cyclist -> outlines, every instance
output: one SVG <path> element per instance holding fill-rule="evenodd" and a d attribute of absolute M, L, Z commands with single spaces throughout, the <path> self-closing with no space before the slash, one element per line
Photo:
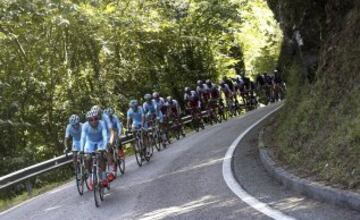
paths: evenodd
<path fill-rule="evenodd" d="M 206 79 L 206 83 L 209 89 L 210 93 L 210 98 L 213 99 L 217 100 L 221 97 L 220 96 L 219 90 L 217 85 L 213 83 L 208 79 L 207 81 Z"/>
<path fill-rule="evenodd" d="M 140 129 L 143 127 L 144 121 L 144 115 L 142 107 L 138 105 L 138 101 L 136 100 L 131 100 L 129 103 L 129 108 L 127 112 L 127 127 L 129 131 L 136 129 Z"/>
<path fill-rule="evenodd" d="M 265 79 L 264 74 L 259 74 L 256 78 L 256 80 L 257 88 L 260 89 L 264 87 L 265 83 Z"/>
<path fill-rule="evenodd" d="M 160 94 L 158 92 L 154 92 L 152 96 L 153 97 L 153 101 L 156 105 L 157 107 L 157 111 L 161 111 L 164 117 L 166 115 L 167 107 L 165 106 L 165 102 L 164 98 L 160 97 Z"/>
<path fill-rule="evenodd" d="M 184 92 L 185 92 L 184 95 L 184 100 L 186 108 L 187 110 L 189 107 L 189 103 L 188 103 L 190 99 L 191 93 L 191 89 L 189 87 L 185 87 Z"/>
<path fill-rule="evenodd" d="M 74 166 L 76 163 L 78 154 L 77 156 L 78 151 L 79 152 L 83 150 L 80 147 L 80 140 L 81 136 L 82 124 L 78 115 L 74 114 L 72 115 L 71 115 L 69 119 L 69 123 L 66 128 L 65 137 L 65 142 L 64 140 L 65 147 L 65 151 L 66 153 L 69 152 L 70 148 L 70 142 L 72 142 L 71 149 L 74 153 L 74 158 L 73 156 L 74 162 Z"/>
<path fill-rule="evenodd" d="M 236 90 L 234 90 L 234 85 L 232 81 L 226 76 L 224 76 L 222 81 L 226 84 L 227 84 L 227 85 L 232 93 Z"/>
<path fill-rule="evenodd" d="M 181 136 L 185 136 L 185 134 L 183 130 L 181 128 L 182 128 L 181 113 L 181 108 L 177 101 L 170 96 L 168 96 L 166 100 L 165 106 L 166 105 L 168 110 L 167 113 L 169 119 L 173 119 L 173 120 L 175 124 L 180 126 L 180 128 L 182 132 Z"/>
<path fill-rule="evenodd" d="M 220 93 L 217 85 L 213 83 L 208 79 L 207 81 L 206 79 L 206 83 L 209 89 L 210 93 L 210 108 L 214 110 L 218 107 L 219 97 L 220 99 Z"/>
<path fill-rule="evenodd" d="M 246 94 L 245 83 L 242 76 L 238 75 L 237 74 L 235 81 L 235 91 L 239 94 L 240 94 L 241 97 L 243 101 L 243 104 L 246 104 Z"/>
<path fill-rule="evenodd" d="M 104 110 L 104 112 L 109 118 L 112 124 L 112 128 L 114 129 L 115 135 L 114 145 L 117 146 L 118 146 L 118 152 L 117 152 L 120 157 L 124 157 L 125 156 L 124 151 L 121 144 L 120 145 L 120 140 L 122 132 L 122 124 L 120 121 L 118 116 L 114 114 L 114 110 L 110 107 L 108 107 L 108 108 Z M 116 169 L 117 168 L 113 167 L 113 171 L 116 171 Z"/>
<path fill-rule="evenodd" d="M 175 117 L 180 117 L 181 115 L 181 108 L 177 100 L 173 99 L 172 96 L 168 96 L 166 100 L 165 106 L 166 104 L 168 107 L 168 113 L 172 114 Z"/>
<path fill-rule="evenodd" d="M 161 112 L 154 101 L 152 99 L 152 95 L 150 94 L 145 94 L 144 97 L 145 102 L 143 104 L 143 109 L 145 117 L 146 120 L 151 119 L 149 120 L 157 119 L 161 124 L 163 121 L 163 116 Z"/>
<path fill-rule="evenodd" d="M 167 140 L 170 144 L 170 142 L 168 134 L 168 126 L 167 109 L 167 105 L 165 105 L 165 101 L 164 98 L 160 97 L 160 95 L 158 92 L 154 92 L 152 96 L 153 97 L 153 101 L 155 104 L 159 113 L 160 111 L 163 118 L 161 123 L 160 121 L 160 128 L 162 135 L 163 142 Z"/>
<path fill-rule="evenodd" d="M 92 111 L 98 112 L 99 115 L 101 120 L 104 122 L 106 128 L 107 134 L 107 144 L 106 149 L 105 149 L 107 153 L 106 153 L 108 160 L 109 164 L 112 168 L 112 172 L 108 173 L 109 181 L 113 181 L 116 177 L 115 175 L 116 169 L 111 152 L 111 148 L 114 146 L 115 142 L 115 136 L 116 132 L 112 122 L 111 121 L 109 115 L 102 111 L 101 107 L 99 105 L 95 105 L 91 108 L 91 112 Z"/>
<path fill-rule="evenodd" d="M 225 77 L 224 75 L 223 80 L 227 85 L 229 88 L 231 92 L 231 96 L 229 97 L 228 98 L 231 104 L 232 103 L 234 106 L 235 109 L 238 104 L 238 102 L 236 94 L 235 86 L 232 80 L 230 79 L 226 76 Z"/>
<path fill-rule="evenodd" d="M 161 125 L 164 121 L 164 119 L 162 113 L 159 109 L 156 104 L 152 99 L 152 95 L 150 94 L 145 94 L 144 97 L 145 102 L 143 104 L 143 108 L 145 119 L 144 127 L 147 128 L 152 128 L 154 125 L 154 120 L 157 120 Z M 162 136 L 162 141 L 164 145 L 166 140 L 163 137 Z"/>
<path fill-rule="evenodd" d="M 210 98 L 210 92 L 208 87 L 202 80 L 198 80 L 197 82 L 197 86 L 196 91 L 199 96 L 201 100 L 203 105 L 202 106 L 203 110 L 204 110 L 208 107 L 208 103 Z"/>
<path fill-rule="evenodd" d="M 274 82 L 274 77 L 271 75 L 265 74 L 265 79 L 266 85 L 268 92 L 268 96 L 269 94 L 268 98 L 269 102 L 274 102 L 275 97 Z"/>
<path fill-rule="evenodd" d="M 201 107 L 201 102 L 198 93 L 196 91 L 192 90 L 188 87 L 185 88 L 184 100 L 186 104 L 187 109 L 189 110 L 193 110 L 200 111 Z"/>
<path fill-rule="evenodd" d="M 100 120 L 100 116 L 99 111 L 91 110 L 86 115 L 87 122 L 82 126 L 81 138 L 80 143 L 80 147 L 84 149 L 86 164 L 85 162 L 86 170 L 90 171 L 91 167 L 90 168 L 91 158 L 91 154 L 97 151 L 101 151 L 102 152 L 106 151 L 108 142 L 108 138 L 106 126 L 104 121 Z M 101 152 L 99 163 L 100 173 L 99 175 L 101 180 L 104 187 L 108 187 L 109 181 L 106 175 L 106 165 L 104 156 Z"/>
<path fill-rule="evenodd" d="M 220 86 L 220 92 L 224 92 L 223 93 L 225 97 L 228 108 L 229 108 L 232 103 L 233 92 L 232 91 L 228 85 L 225 81 L 221 81 Z"/>
<path fill-rule="evenodd" d="M 274 83 L 275 91 L 276 99 L 279 100 L 283 99 L 283 96 L 285 92 L 285 88 L 284 83 L 281 76 L 280 72 L 276 69 L 274 71 Z"/>
<path fill-rule="evenodd" d="M 201 127 L 203 127 L 204 126 L 203 121 L 201 115 L 201 103 L 200 98 L 196 91 L 194 90 L 190 90 L 189 86 L 185 88 L 184 100 L 186 104 L 186 109 L 192 116 L 194 120 L 195 118 L 197 122 L 198 120 Z"/>

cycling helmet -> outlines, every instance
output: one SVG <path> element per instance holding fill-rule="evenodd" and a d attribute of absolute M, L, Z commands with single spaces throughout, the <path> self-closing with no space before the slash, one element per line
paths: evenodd
<path fill-rule="evenodd" d="M 185 87 L 185 92 L 188 93 L 192 90 L 188 87 Z"/>
<path fill-rule="evenodd" d="M 104 112 L 105 114 L 109 115 L 113 115 L 114 111 L 111 107 L 109 107 L 105 109 Z"/>
<path fill-rule="evenodd" d="M 99 117 L 99 111 L 93 110 L 89 110 L 91 111 L 87 112 L 86 116 L 87 120 L 92 119 L 90 118 L 95 118 Z"/>
<path fill-rule="evenodd" d="M 209 88 L 212 87 L 212 83 L 208 78 L 206 81 L 206 85 L 207 84 Z"/>
<path fill-rule="evenodd" d="M 74 114 L 72 115 L 71 115 L 69 119 L 69 123 L 73 126 L 78 124 L 80 121 L 80 119 L 78 115 Z"/>
<path fill-rule="evenodd" d="M 225 82 L 223 79 L 220 83 L 220 86 L 223 87 L 224 87 L 226 83 Z"/>
<path fill-rule="evenodd" d="M 89 112 L 86 112 L 86 117 L 85 115 L 86 119 L 87 119 L 91 117 L 91 111 L 87 111 Z"/>
<path fill-rule="evenodd" d="M 172 102 L 173 100 L 172 96 L 168 96 L 167 99 L 168 102 Z"/>
<path fill-rule="evenodd" d="M 199 86 L 203 84 L 203 81 L 202 80 L 198 80 L 197 83 L 198 87 Z"/>
<path fill-rule="evenodd" d="M 147 101 L 151 100 L 152 97 L 151 94 L 148 93 L 144 95 L 144 99 Z"/>
<path fill-rule="evenodd" d="M 90 111 L 96 111 L 100 113 L 102 109 L 101 108 L 99 105 L 94 105 L 91 109 Z"/>
<path fill-rule="evenodd" d="M 155 100 L 156 99 L 160 97 L 158 92 L 154 92 L 152 96 Z"/>
<path fill-rule="evenodd" d="M 135 100 L 131 100 L 129 103 L 129 106 L 132 108 L 136 108 L 138 105 L 138 101 L 134 99 Z"/>

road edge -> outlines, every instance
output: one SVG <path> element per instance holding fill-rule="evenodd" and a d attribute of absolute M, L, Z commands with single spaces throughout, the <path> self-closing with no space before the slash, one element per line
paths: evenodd
<path fill-rule="evenodd" d="M 237 147 L 242 140 L 247 134 L 264 120 L 271 115 L 280 109 L 283 106 L 281 105 L 274 109 L 258 120 L 238 136 L 229 147 L 227 151 L 223 160 L 223 164 L 222 168 L 223 178 L 227 185 L 230 190 L 239 198 L 244 202 L 254 209 L 267 216 L 274 219 L 279 220 L 294 220 L 296 219 L 285 214 L 278 210 L 274 209 L 267 204 L 258 200 L 245 191 L 245 190 L 236 179 L 234 175 L 233 168 L 232 164 L 236 147 Z"/>
<path fill-rule="evenodd" d="M 258 149 L 261 162 L 263 166 L 270 176 L 283 185 L 287 188 L 292 190 L 296 192 L 314 199 L 322 201 L 331 204 L 353 209 L 360 212 L 360 194 L 331 187 L 323 185 L 317 182 L 313 182 L 309 180 L 299 177 L 289 172 L 284 169 L 274 161 L 271 157 L 270 150 L 265 147 L 263 140 L 263 129 L 260 130 L 258 141 Z"/>

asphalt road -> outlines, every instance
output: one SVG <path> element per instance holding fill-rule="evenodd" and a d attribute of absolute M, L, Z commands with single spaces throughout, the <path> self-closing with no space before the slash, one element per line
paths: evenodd
<path fill-rule="evenodd" d="M 139 168 L 133 158 L 127 158 L 126 174 L 114 181 L 100 208 L 95 208 L 93 194 L 86 191 L 82 197 L 78 195 L 74 181 L 0 214 L 0 220 L 7 220 L 34 219 L 38 220 L 95 219 L 147 219 L 151 220 L 170 219 L 272 219 L 265 214 L 250 206 L 229 189 L 223 177 L 223 165 L 224 157 L 229 147 L 237 137 L 256 121 L 257 121 L 279 105 L 273 105 L 250 112 L 241 118 L 235 118 L 221 124 L 209 127 L 198 133 L 193 133 L 169 146 L 166 150 L 155 153 L 150 162 Z M 244 189 L 256 199 L 289 216 L 299 219 L 360 219 L 360 213 L 351 210 L 329 205 L 308 199 L 288 191 L 271 179 L 262 167 L 257 154 L 257 134 L 259 129 L 255 128 L 240 142 L 235 151 L 233 163 L 234 175 Z"/>

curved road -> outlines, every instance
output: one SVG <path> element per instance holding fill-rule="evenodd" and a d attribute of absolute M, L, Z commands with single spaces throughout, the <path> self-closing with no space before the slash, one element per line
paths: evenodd
<path fill-rule="evenodd" d="M 229 147 L 237 137 L 253 124 L 268 113 L 278 107 L 278 103 L 251 112 L 240 118 L 235 118 L 224 123 L 209 127 L 198 133 L 192 133 L 185 138 L 170 145 L 168 149 L 155 153 L 151 161 L 140 168 L 136 165 L 134 158 L 128 158 L 125 176 L 119 178 L 111 184 L 111 188 L 100 208 L 95 208 L 92 193 L 86 192 L 81 198 L 78 194 L 73 182 L 67 184 L 32 200 L 24 203 L 0 214 L 0 220 L 34 219 L 39 220 L 64 219 L 147 219 L 151 220 L 170 219 L 272 219 L 265 214 L 250 206 L 232 192 L 228 187 L 223 176 L 223 165 L 224 157 Z M 267 176 L 259 161 L 256 150 L 257 144 L 256 138 L 259 129 L 255 128 L 240 141 L 234 153 L 234 160 L 232 164 L 235 177 L 247 192 L 258 200 L 281 212 L 286 216 L 290 216 L 296 219 L 360 219 L 360 214 L 354 211 L 329 205 L 308 199 L 286 190 Z"/>

